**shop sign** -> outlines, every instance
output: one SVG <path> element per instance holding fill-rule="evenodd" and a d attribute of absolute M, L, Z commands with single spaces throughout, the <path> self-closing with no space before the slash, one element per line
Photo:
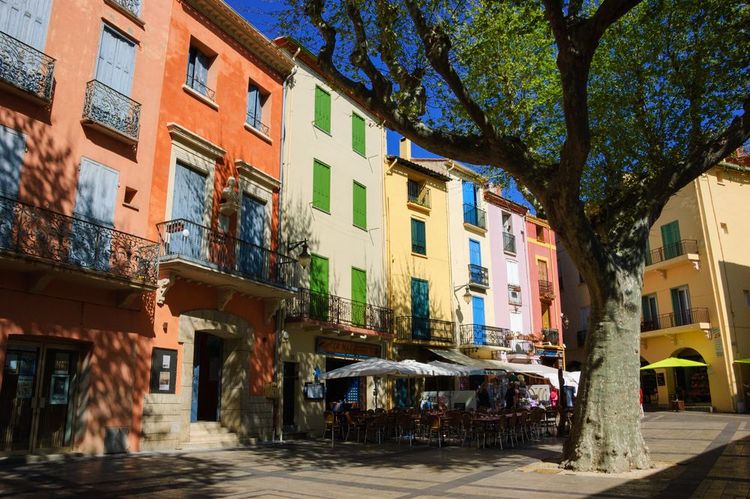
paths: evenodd
<path fill-rule="evenodd" d="M 537 354 L 542 357 L 547 357 L 562 358 L 562 352 L 561 350 L 553 349 L 549 349 L 537 348 Z"/>
<path fill-rule="evenodd" d="M 381 347 L 377 344 L 364 343 L 342 340 L 332 338 L 316 337 L 316 353 L 323 355 L 327 355 L 357 359 L 361 360 L 372 357 L 381 357 Z"/>

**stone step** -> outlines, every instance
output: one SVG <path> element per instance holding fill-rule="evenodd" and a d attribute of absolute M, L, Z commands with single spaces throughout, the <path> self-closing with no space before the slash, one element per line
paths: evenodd
<path fill-rule="evenodd" d="M 223 427 L 212 428 L 210 429 L 198 427 L 197 428 L 190 426 L 190 435 L 219 435 L 228 434 L 232 432 L 228 429 Z"/>
<path fill-rule="evenodd" d="M 217 443 L 228 443 L 239 444 L 239 440 L 236 434 L 232 433 L 226 434 L 210 435 L 193 435 L 191 434 L 190 438 L 189 443 L 202 443 L 206 444 Z"/>
<path fill-rule="evenodd" d="M 191 450 L 189 451 L 198 450 L 227 449 L 241 447 L 240 443 L 230 442 L 212 442 L 208 443 L 202 442 L 189 442 L 181 446 L 181 450 Z"/>

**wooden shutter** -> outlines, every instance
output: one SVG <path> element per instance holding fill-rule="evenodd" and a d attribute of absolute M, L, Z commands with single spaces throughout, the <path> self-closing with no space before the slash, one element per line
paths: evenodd
<path fill-rule="evenodd" d="M 509 285 L 514 285 L 519 286 L 520 284 L 519 271 L 518 266 L 518 262 L 509 260 L 506 260 L 507 279 Z"/>
<path fill-rule="evenodd" d="M 680 233 L 678 220 L 672 222 L 661 227 L 663 246 L 664 258 L 667 259 L 679 256 L 681 249 L 678 244 L 680 241 Z"/>
<path fill-rule="evenodd" d="M 25 149 L 25 138 L 23 134 L 12 129 L 0 125 L 0 196 L 11 198 L 16 198 L 18 193 L 21 166 Z"/>
<path fill-rule="evenodd" d="M 354 151 L 364 156 L 366 153 L 365 128 L 365 119 L 356 114 L 352 114 L 352 147 Z"/>
<path fill-rule="evenodd" d="M 0 0 L 0 30 L 30 46 L 44 53 L 45 42 L 51 5 L 51 0 Z"/>
<path fill-rule="evenodd" d="M 353 223 L 358 227 L 363 228 L 367 228 L 366 205 L 366 187 L 356 182 L 353 182 Z"/>
<path fill-rule="evenodd" d="M 482 263 L 481 258 L 481 250 L 480 243 L 477 241 L 469 239 L 470 260 L 470 264 L 474 265 L 481 266 Z"/>
<path fill-rule="evenodd" d="M 103 225 L 113 226 L 114 220 L 114 212 L 118 183 L 118 175 L 116 171 L 83 158 L 81 163 L 77 189 L 76 203 L 74 212 L 76 217 Z"/>
<path fill-rule="evenodd" d="M 412 245 L 412 252 L 423 254 L 426 254 L 426 246 L 425 223 L 422 221 L 414 219 L 411 219 Z"/>
<path fill-rule="evenodd" d="M 314 161 L 313 184 L 313 206 L 330 213 L 330 167 L 316 160 Z"/>
<path fill-rule="evenodd" d="M 96 79 L 104 84 L 125 95 L 130 95 L 132 83 L 135 54 L 135 44 L 117 33 L 112 29 L 105 25 L 102 30 L 96 73 Z"/>
<path fill-rule="evenodd" d="M 329 287 L 329 262 L 327 258 L 316 255 L 312 255 L 310 269 L 310 288 L 311 292 L 321 294 L 327 294 Z"/>
<path fill-rule="evenodd" d="M 315 126 L 328 133 L 330 133 L 331 127 L 331 98 L 330 94 L 321 88 L 316 86 L 315 93 L 315 114 L 314 119 Z"/>
<path fill-rule="evenodd" d="M 256 128 L 258 128 L 261 122 L 262 114 L 261 94 L 258 88 L 254 85 L 250 84 L 248 89 L 247 108 L 247 123 Z"/>
<path fill-rule="evenodd" d="M 367 285 L 366 272 L 362 270 L 352 267 L 351 272 L 351 289 L 352 311 L 352 322 L 356 325 L 364 325 L 366 317 L 367 289 Z"/>

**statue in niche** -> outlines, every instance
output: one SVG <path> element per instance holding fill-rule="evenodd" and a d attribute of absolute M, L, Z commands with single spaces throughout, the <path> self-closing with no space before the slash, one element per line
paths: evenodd
<path fill-rule="evenodd" d="M 239 200 L 240 196 L 239 191 L 237 188 L 237 180 L 231 176 L 227 180 L 224 188 L 222 191 L 221 202 L 219 210 L 221 214 L 228 217 L 237 212 L 239 207 Z"/>

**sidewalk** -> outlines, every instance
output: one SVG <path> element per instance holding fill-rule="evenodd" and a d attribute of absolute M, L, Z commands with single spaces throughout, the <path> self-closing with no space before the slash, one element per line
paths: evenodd
<path fill-rule="evenodd" d="M 423 445 L 408 446 L 343 443 L 331 450 L 329 441 L 301 441 L 232 450 L 71 459 L 58 462 L 16 465 L 0 465 L 0 497 L 92 496 L 111 497 L 367 497 L 497 497 L 520 498 L 543 497 L 750 497 L 750 416 L 664 412 L 647 414 L 644 423 L 644 433 L 657 469 L 612 476 L 584 473 L 575 474 L 561 470 L 553 464 L 560 456 L 561 442 L 551 438 L 539 444 L 507 450 L 448 447 L 440 449 Z"/>

